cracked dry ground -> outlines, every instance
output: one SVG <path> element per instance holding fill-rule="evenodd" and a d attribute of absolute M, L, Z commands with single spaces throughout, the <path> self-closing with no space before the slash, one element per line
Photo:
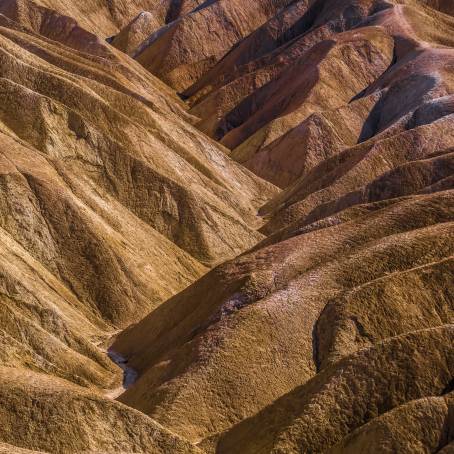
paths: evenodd
<path fill-rule="evenodd" d="M 295 453 L 368 454 L 454 453 L 454 2 L 447 0 L 0 0 L 0 453 L 290 454 Z M 106 352 L 134 377 L 123 390 L 123 373 Z"/>

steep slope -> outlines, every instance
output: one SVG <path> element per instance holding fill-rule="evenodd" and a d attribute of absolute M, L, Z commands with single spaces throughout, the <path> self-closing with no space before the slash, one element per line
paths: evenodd
<path fill-rule="evenodd" d="M 392 336 L 453 322 L 452 267 L 452 229 L 453 209 L 452 190 L 396 200 L 388 206 L 365 207 L 355 215 L 345 214 L 343 222 L 333 227 L 293 232 L 280 241 L 276 238 L 271 245 L 257 246 L 257 250 L 217 269 L 155 311 L 138 325 L 122 333 L 113 347 L 129 358 L 129 363 L 142 374 L 136 384 L 119 399 L 145 412 L 195 442 L 228 429 L 245 418 L 251 417 L 284 394 L 308 381 L 331 361 L 336 369 L 338 359 Z M 338 323 L 322 312 L 340 303 L 351 292 L 350 311 L 340 311 Z M 354 307 L 362 304 L 363 296 L 356 289 L 367 289 L 377 299 L 358 314 Z M 446 387 L 452 378 L 452 370 L 441 379 Z M 402 385 L 405 390 L 413 379 L 411 375 Z M 380 283 L 386 286 L 387 294 L 375 286 Z M 369 407 L 367 400 L 358 405 Z M 452 341 L 447 348 L 452 354 Z M 382 307 L 384 303 L 391 305 L 389 309 Z M 200 409 L 195 415 L 192 408 Z M 356 386 L 353 379 L 349 386 Z"/>
<path fill-rule="evenodd" d="M 1 240 L 0 255 L 0 355 L 3 367 L 2 424 L 1 441 L 14 446 L 53 452 L 74 452 L 82 450 L 169 452 L 171 445 L 179 452 L 198 452 L 195 448 L 162 430 L 152 421 L 114 404 L 101 395 L 121 386 L 122 372 L 105 354 L 110 338 L 119 330 L 138 320 L 205 273 L 213 265 L 235 256 L 264 237 L 255 230 L 262 222 L 256 216 L 258 207 L 277 190 L 227 158 L 224 149 L 193 127 L 182 103 L 171 91 L 134 61 L 83 29 L 71 18 L 30 1 L 22 1 L 19 13 L 8 3 L 0 3 L 0 232 Z M 79 432 L 71 431 L 72 411 L 53 414 L 51 410 L 67 391 L 75 406 L 73 410 L 80 418 L 92 411 L 92 417 Z M 43 414 L 39 417 L 32 407 L 24 414 L 27 403 L 35 401 Z M 123 419 L 111 427 L 115 412 L 124 413 Z M 91 394 L 72 388 L 71 382 L 89 389 Z M 143 418 L 134 436 L 131 431 L 138 421 Z M 36 424 L 36 432 L 29 432 L 31 420 Z M 104 418 L 97 427 L 91 422 Z M 55 394 L 55 388 L 61 388 L 62 395 Z M 53 426 L 58 419 L 62 427 Z"/>
<path fill-rule="evenodd" d="M 452 326 L 423 331 L 392 339 L 369 350 L 364 350 L 340 362 L 337 370 L 328 369 L 306 385 L 293 391 L 265 410 L 254 420 L 245 422 L 244 427 L 235 428 L 230 434 L 221 438 L 220 447 L 216 452 L 229 452 L 236 446 L 241 445 L 243 452 L 325 452 L 336 441 L 372 417 L 407 401 L 412 401 L 394 410 L 393 414 L 382 417 L 390 420 L 398 412 L 405 413 L 407 425 L 419 416 L 415 400 L 425 394 L 434 395 L 442 394 L 446 388 L 446 379 L 452 376 L 452 337 L 453 331 Z M 435 415 L 429 413 L 427 420 L 434 425 L 422 437 L 421 429 L 417 433 L 422 439 L 420 444 L 412 445 L 420 451 L 442 447 L 451 439 L 448 428 L 452 421 L 452 395 L 442 400 L 437 424 L 433 419 Z M 399 430 L 399 420 L 390 423 L 392 433 Z M 380 442 L 369 433 L 368 445 L 375 445 Z M 405 438 L 411 439 L 406 432 L 397 439 L 405 446 Z M 274 422 L 277 415 L 282 418 L 278 430 Z M 428 352 L 434 348 L 440 355 L 434 358 Z M 412 386 L 411 376 L 418 375 L 418 382 Z M 247 431 L 253 429 L 252 443 L 247 437 Z M 380 443 L 380 452 L 397 452 L 383 449 Z M 373 367 L 364 368 L 364 362 Z M 407 449 L 398 452 L 413 452 Z M 392 440 L 385 438 L 387 444 Z M 236 438 L 232 445 L 232 438 Z"/>
<path fill-rule="evenodd" d="M 0 374 L 1 380 L 0 392 L 1 400 L 5 403 L 0 410 L 0 419 L 2 423 L 0 431 L 1 438 L 49 452 L 125 452 L 137 452 L 197 454 L 201 452 L 187 442 L 170 433 L 143 414 L 101 396 L 65 382 L 29 372 L 1 368 Z M 83 415 L 83 419 L 74 424 L 74 415 Z"/>
<path fill-rule="evenodd" d="M 454 319 L 454 12 L 448 0 L 261 0 L 257 1 L 55 0 L 0 0 L 0 370 L 0 452 L 219 453 L 449 453 L 453 447 Z"/>
<path fill-rule="evenodd" d="M 233 148 L 231 156 L 284 190 L 259 210 L 268 222 L 260 230 L 269 236 L 247 253 L 217 268 L 116 338 L 114 346 L 139 374 L 139 380 L 118 399 L 142 411 L 209 452 L 272 452 L 353 452 L 376 441 L 378 452 L 391 452 L 398 445 L 403 452 L 434 452 L 450 444 L 453 434 L 449 429 L 453 366 L 452 331 L 454 300 L 452 289 L 453 153 L 453 74 L 452 55 L 454 23 L 439 3 L 356 1 L 294 2 L 243 40 L 184 93 L 194 115 L 201 117 L 199 128 Z M 395 439 L 394 443 L 376 433 L 385 423 Z M 420 416 L 419 401 L 426 398 L 435 406 Z M 419 416 L 429 428 L 427 432 L 413 425 Z M 414 436 L 398 428 L 401 421 L 414 431 Z"/>
<path fill-rule="evenodd" d="M 180 18 L 185 16 L 204 3 L 204 0 L 181 0 L 177 1 L 171 0 L 164 0 L 142 12 L 137 16 L 113 38 L 111 44 L 120 50 L 132 56 L 135 56 L 142 51 L 142 47 L 146 47 L 151 37 L 163 27 L 167 25 L 172 26 L 171 24 Z"/>
<path fill-rule="evenodd" d="M 289 185 L 308 169 L 299 165 L 306 159 L 303 155 L 298 162 L 296 142 L 312 141 L 327 149 L 332 148 L 332 141 L 323 142 L 324 135 L 335 140 L 334 149 L 342 148 L 364 140 L 390 126 L 428 101 L 452 92 L 452 81 L 449 68 L 453 43 L 454 19 L 442 13 L 448 10 L 434 1 L 429 9 L 423 1 L 402 1 L 388 2 L 363 0 L 352 2 L 295 2 L 246 38 L 184 93 L 192 107 L 191 112 L 200 118 L 199 127 L 208 134 L 219 139 L 233 151 L 232 156 L 259 175 L 282 187 Z M 345 143 L 345 124 L 328 124 L 339 109 L 350 123 L 359 114 L 362 128 Z M 379 96 L 365 108 L 352 105 L 372 94 Z M 374 78 L 379 80 L 361 93 L 360 85 L 367 87 Z"/>
<path fill-rule="evenodd" d="M 238 0 L 215 0 L 204 2 L 187 15 L 180 18 L 152 34 L 134 53 L 135 58 L 146 68 L 177 90 L 183 90 L 192 84 L 223 57 L 229 50 L 233 46 L 272 16 L 281 8 L 289 4 L 291 0 L 264 0 L 257 2 L 242 2 Z"/>
<path fill-rule="evenodd" d="M 32 0 L 37 4 L 50 9 L 58 13 L 72 18 L 79 22 L 84 29 L 101 37 L 105 38 L 116 34 L 120 29 L 124 27 L 141 11 L 156 8 L 162 0 L 79 0 L 76 2 L 69 2 L 65 0 Z M 23 0 L 5 0 L 16 2 L 20 5 Z"/>

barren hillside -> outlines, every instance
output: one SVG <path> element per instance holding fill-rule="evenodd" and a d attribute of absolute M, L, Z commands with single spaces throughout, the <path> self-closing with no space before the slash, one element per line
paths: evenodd
<path fill-rule="evenodd" d="M 0 0 L 0 453 L 196 453 L 200 454 L 373 453 L 451 453 L 454 443 L 454 3 L 448 0 L 87 0 Z"/>

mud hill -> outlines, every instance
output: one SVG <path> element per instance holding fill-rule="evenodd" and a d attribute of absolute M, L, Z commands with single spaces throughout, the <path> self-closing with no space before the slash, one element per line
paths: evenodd
<path fill-rule="evenodd" d="M 11 453 L 311 453 L 451 453 L 454 445 L 454 7 L 450 0 L 267 0 L 252 1 L 200 0 L 0 0 L 0 452 Z"/>

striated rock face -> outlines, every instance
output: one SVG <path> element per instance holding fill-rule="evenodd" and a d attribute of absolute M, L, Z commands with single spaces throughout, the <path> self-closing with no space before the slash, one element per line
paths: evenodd
<path fill-rule="evenodd" d="M 166 29 L 166 26 L 173 27 L 172 23 L 178 20 L 188 14 L 193 10 L 205 2 L 202 0 L 162 0 L 146 10 L 141 12 L 117 35 L 112 39 L 112 45 L 134 57 L 141 53 L 149 44 L 154 37 L 154 33 L 161 33 L 161 28 Z"/>
<path fill-rule="evenodd" d="M 182 102 L 161 82 L 128 57 L 77 24 L 76 20 L 29 0 L 18 3 L 0 2 L 0 259 L 0 357 L 4 368 L 23 378 L 21 395 L 17 396 L 5 386 L 2 396 L 2 441 L 15 447 L 52 452 L 79 452 L 85 448 L 93 451 L 170 452 L 165 439 L 158 450 L 148 446 L 157 425 L 146 418 L 143 423 L 136 441 L 127 434 L 117 443 L 114 428 L 106 428 L 115 418 L 114 413 L 105 415 L 107 425 L 92 426 L 87 419 L 85 432 L 70 431 L 74 412 L 81 417 L 90 411 L 76 405 L 60 429 L 53 421 L 63 417 L 46 410 L 41 390 L 29 398 L 29 386 L 38 381 L 50 393 L 56 378 L 63 388 L 71 382 L 99 394 L 99 402 L 83 394 L 76 401 L 91 408 L 94 421 L 104 413 L 103 406 L 112 404 L 101 395 L 121 386 L 121 370 L 110 361 L 105 352 L 112 334 L 139 320 L 171 296 L 185 288 L 214 265 L 234 257 L 264 237 L 257 230 L 261 223 L 256 210 L 278 190 L 227 157 L 222 147 L 194 128 Z M 36 417 L 32 406 L 27 414 L 21 411 L 21 401 L 31 399 L 44 413 Z M 126 413 L 122 430 L 129 435 L 136 423 L 124 409 Z M 27 432 L 28 422 L 35 419 L 41 435 Z M 96 441 L 95 433 L 107 432 L 104 439 Z M 29 375 L 25 370 L 48 375 Z M 6 413 L 8 401 L 15 405 Z M 188 452 L 183 442 L 181 452 Z M 51 396 L 58 403 L 59 395 Z"/>
<path fill-rule="evenodd" d="M 221 59 L 232 47 L 275 14 L 281 8 L 289 4 L 292 0 L 263 0 L 256 2 L 244 2 L 240 0 L 212 0 L 203 2 L 194 10 L 155 32 L 134 53 L 135 58 L 147 69 L 158 76 L 175 89 L 182 90 L 188 87 Z"/>
<path fill-rule="evenodd" d="M 454 19 L 445 13 L 453 12 L 439 2 L 407 1 L 301 1 L 293 2 L 243 40 L 184 92 L 192 107 L 191 112 L 200 118 L 199 128 L 233 150 L 231 156 L 260 176 L 284 188 L 306 173 L 318 161 L 316 156 L 327 157 L 327 153 L 335 154 L 339 150 L 363 141 L 406 118 L 425 103 L 452 92 L 452 81 L 449 69 L 452 55 Z"/>
<path fill-rule="evenodd" d="M 125 450 L 132 452 L 175 453 L 194 454 L 202 452 L 188 442 L 169 432 L 141 413 L 79 387 L 70 385 L 66 382 L 33 373 L 2 368 L 0 372 L 1 379 L 0 394 L 3 402 L 7 402 L 0 410 L 2 423 L 1 434 L 2 439 L 20 439 L 22 443 L 39 446 L 52 452 L 121 452 Z M 48 435 L 48 420 L 52 421 L 52 438 Z M 74 415 L 83 415 L 83 419 L 78 419 L 75 425 Z M 29 422 L 28 426 L 23 425 L 25 420 Z"/>
<path fill-rule="evenodd" d="M 454 12 L 451 1 L 435 0 L 177 0 L 0 0 L 0 453 L 192 453 L 197 454 L 276 453 L 452 453 L 454 441 Z"/>

